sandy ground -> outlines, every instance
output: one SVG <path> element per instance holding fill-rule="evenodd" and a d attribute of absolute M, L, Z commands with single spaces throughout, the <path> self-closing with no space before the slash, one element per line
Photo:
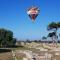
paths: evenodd
<path fill-rule="evenodd" d="M 4 53 L 0 53 L 0 60 L 12 60 L 12 53 L 10 52 L 6 52 Z"/>
<path fill-rule="evenodd" d="M 6 52 L 8 53 L 0 53 L 0 60 L 13 60 L 12 55 L 12 53 L 10 52 Z M 48 52 L 53 55 L 51 59 L 52 60 L 60 60 L 60 55 L 55 55 L 56 52 Z M 25 55 L 21 53 L 16 53 L 16 56 L 18 60 L 22 60 L 22 57 L 25 57 Z M 42 56 L 45 55 L 43 54 L 47 52 L 42 51 L 38 53 L 40 54 L 38 55 Z M 39 60 L 41 59 L 36 58 Z M 59 51 L 58 53 L 60 53 Z M 44 60 L 44 59 L 43 58 L 43 60 Z"/>
<path fill-rule="evenodd" d="M 19 60 L 23 60 L 23 57 L 25 57 L 25 54 L 20 53 L 16 53 L 16 58 Z"/>

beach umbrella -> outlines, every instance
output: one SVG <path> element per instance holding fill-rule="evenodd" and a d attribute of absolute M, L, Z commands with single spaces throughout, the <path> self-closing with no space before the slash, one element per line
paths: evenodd
<path fill-rule="evenodd" d="M 39 8 L 37 7 L 32 7 L 28 9 L 27 12 L 28 16 L 30 17 L 32 21 L 36 21 L 35 20 L 39 13 Z"/>

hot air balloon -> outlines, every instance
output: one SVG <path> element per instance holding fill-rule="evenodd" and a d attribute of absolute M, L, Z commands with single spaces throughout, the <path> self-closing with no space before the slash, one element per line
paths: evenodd
<path fill-rule="evenodd" d="M 33 20 L 31 21 L 35 21 L 35 20 L 39 13 L 39 8 L 37 7 L 32 7 L 28 9 L 27 12 L 28 16 Z"/>

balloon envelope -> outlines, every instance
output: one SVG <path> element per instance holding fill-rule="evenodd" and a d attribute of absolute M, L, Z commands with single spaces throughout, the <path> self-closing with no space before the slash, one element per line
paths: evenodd
<path fill-rule="evenodd" d="M 31 7 L 33 8 L 29 8 L 27 12 L 28 15 L 34 22 L 39 13 L 39 8 L 35 7 Z"/>

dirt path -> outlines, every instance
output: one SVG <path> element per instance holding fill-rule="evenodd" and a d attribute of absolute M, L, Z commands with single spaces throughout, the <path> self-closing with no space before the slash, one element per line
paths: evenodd
<path fill-rule="evenodd" d="M 0 60 L 12 60 L 12 53 L 10 52 L 6 52 L 4 53 L 0 53 Z"/>

